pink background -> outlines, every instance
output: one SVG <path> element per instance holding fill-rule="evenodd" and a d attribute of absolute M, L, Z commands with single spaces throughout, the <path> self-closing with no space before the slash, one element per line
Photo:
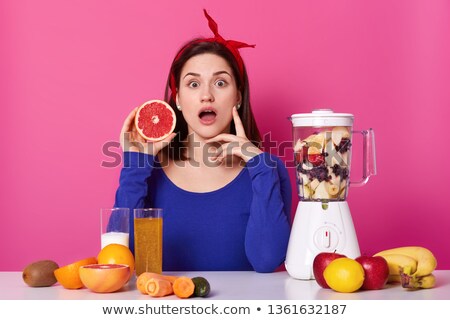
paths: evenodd
<path fill-rule="evenodd" d="M 101 163 L 114 161 L 102 152 L 102 146 L 109 141 L 116 141 L 124 118 L 132 108 L 149 99 L 162 98 L 167 72 L 174 54 L 181 44 L 195 36 L 211 36 L 202 12 L 204 6 L 217 21 L 224 37 L 257 44 L 256 49 L 242 49 L 251 80 L 252 103 L 262 133 L 272 131 L 272 139 L 279 142 L 291 140 L 291 124 L 286 118 L 293 113 L 308 112 L 315 108 L 326 107 L 356 115 L 355 129 L 375 128 L 379 174 L 365 187 L 350 189 L 349 201 L 362 252 L 368 254 L 395 246 L 416 245 L 429 247 L 438 257 L 438 269 L 450 269 L 449 239 L 450 211 L 448 203 L 450 178 L 448 142 L 450 107 L 450 2 L 445 0 L 425 1 L 402 0 L 354 1 L 253 1 L 111 1 L 5 0 L 0 3 L 0 101 L 2 122 L 0 228 L 0 271 L 21 270 L 29 263 L 41 259 L 52 259 L 63 265 L 98 253 L 100 245 L 99 209 L 113 204 L 120 168 L 104 168 Z M 354 179 L 360 176 L 355 156 Z M 292 161 L 292 153 L 288 152 L 283 159 Z M 290 172 L 294 186 L 294 168 Z"/>

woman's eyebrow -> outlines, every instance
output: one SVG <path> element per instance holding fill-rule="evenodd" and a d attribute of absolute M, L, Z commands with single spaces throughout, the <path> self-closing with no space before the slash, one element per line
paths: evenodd
<path fill-rule="evenodd" d="M 230 76 L 231 78 L 231 76 L 228 71 L 222 70 L 224 71 L 218 71 L 213 73 L 214 77 L 215 76 L 222 74 L 226 74 Z M 200 77 L 201 75 L 197 73 L 192 72 L 188 72 L 183 78 L 183 79 L 187 77 L 188 76 Z"/>
<path fill-rule="evenodd" d="M 187 73 L 183 78 L 183 79 L 188 76 L 200 77 L 200 74 L 191 72 Z"/>
<path fill-rule="evenodd" d="M 231 78 L 231 75 L 226 71 L 218 71 L 212 74 L 215 76 L 222 74 L 226 74 L 230 76 Z"/>

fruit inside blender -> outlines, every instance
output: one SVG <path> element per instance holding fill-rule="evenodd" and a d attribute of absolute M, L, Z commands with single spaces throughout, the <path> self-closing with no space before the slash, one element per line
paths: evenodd
<path fill-rule="evenodd" d="M 300 199 L 304 201 L 342 201 L 346 199 L 349 178 L 351 143 L 351 127 L 323 127 L 319 128 L 309 127 L 294 127 L 294 151 L 298 189 Z"/>

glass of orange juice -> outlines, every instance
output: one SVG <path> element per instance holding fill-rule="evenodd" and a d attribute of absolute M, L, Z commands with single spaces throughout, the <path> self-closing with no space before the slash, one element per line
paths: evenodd
<path fill-rule="evenodd" d="M 163 228 L 163 210 L 160 208 L 139 208 L 134 210 L 134 240 L 135 262 L 135 268 L 137 277 L 144 272 L 162 273 L 162 250 Z"/>

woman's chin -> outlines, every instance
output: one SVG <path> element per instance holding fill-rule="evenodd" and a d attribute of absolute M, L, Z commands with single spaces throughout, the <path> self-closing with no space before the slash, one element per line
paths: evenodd
<path fill-rule="evenodd" d="M 196 134 L 196 136 L 202 140 L 206 140 L 214 138 L 218 135 L 224 133 L 229 133 L 229 128 L 228 126 L 225 128 L 214 125 L 215 126 L 203 126 L 195 128 L 194 127 L 192 132 Z"/>

